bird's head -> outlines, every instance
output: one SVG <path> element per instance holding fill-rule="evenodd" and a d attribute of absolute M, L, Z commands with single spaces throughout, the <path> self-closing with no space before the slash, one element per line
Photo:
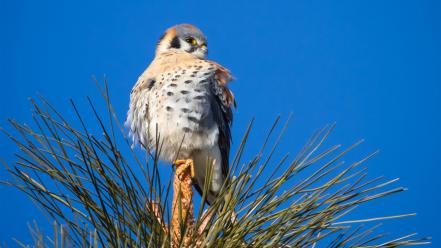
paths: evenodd
<path fill-rule="evenodd" d="M 208 52 L 207 46 L 207 42 L 206 38 L 199 28 L 189 24 L 180 24 L 167 29 L 166 31 L 161 37 L 159 41 L 157 46 L 156 53 L 157 54 L 169 51 L 171 49 L 177 49 L 194 55 L 200 58 L 205 58 Z"/>

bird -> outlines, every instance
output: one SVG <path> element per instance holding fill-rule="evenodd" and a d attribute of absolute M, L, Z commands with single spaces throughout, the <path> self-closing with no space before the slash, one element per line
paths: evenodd
<path fill-rule="evenodd" d="M 190 24 L 179 24 L 167 29 L 160 38 L 156 47 L 155 57 L 148 67 L 139 77 L 130 94 L 130 103 L 125 125 L 129 128 L 129 133 L 135 144 L 139 143 L 144 148 L 150 150 L 156 150 L 159 155 L 159 159 L 165 162 L 172 163 L 176 166 L 176 173 L 179 173 L 179 166 L 184 165 L 190 166 L 193 185 L 201 195 L 206 183 L 207 167 L 212 169 L 211 180 L 207 186 L 206 202 L 211 205 L 215 200 L 219 193 L 223 184 L 228 180 L 231 137 L 231 128 L 233 117 L 233 109 L 237 105 L 232 91 L 228 87 L 228 83 L 233 80 L 233 76 L 228 69 L 213 61 L 206 59 L 208 52 L 206 37 L 199 28 Z M 211 168 L 208 163 L 213 163 Z"/>

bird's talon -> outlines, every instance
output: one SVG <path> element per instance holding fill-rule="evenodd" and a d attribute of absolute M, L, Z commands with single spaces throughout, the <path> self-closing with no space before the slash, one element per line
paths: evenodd
<path fill-rule="evenodd" d="M 190 168 L 190 172 L 191 178 L 195 178 L 195 170 L 194 165 L 192 159 L 191 161 Z"/>
<path fill-rule="evenodd" d="M 176 167 L 176 174 L 177 174 L 179 179 L 181 180 L 183 179 L 183 175 L 185 172 L 185 170 L 190 169 L 190 174 L 191 178 L 194 178 L 195 174 L 193 163 L 193 161 L 192 159 L 188 159 L 186 160 L 176 160 L 175 159 L 174 164 Z"/>
<path fill-rule="evenodd" d="M 172 163 L 177 167 L 179 167 L 181 165 L 186 164 L 187 160 L 176 160 Z"/>

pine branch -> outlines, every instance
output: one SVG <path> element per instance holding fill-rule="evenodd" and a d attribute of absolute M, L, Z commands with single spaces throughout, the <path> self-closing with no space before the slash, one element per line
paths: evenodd
<path fill-rule="evenodd" d="M 17 164 L 5 166 L 15 181 L 2 181 L 2 183 L 16 188 L 29 196 L 40 208 L 58 223 L 55 238 L 48 241 L 38 235 L 39 231 L 32 232 L 36 238 L 35 247 L 59 247 L 61 232 L 71 246 L 80 247 L 293 247 L 388 247 L 425 244 L 429 240 L 411 235 L 389 239 L 370 223 L 410 216 L 414 214 L 398 214 L 394 216 L 367 216 L 363 219 L 351 219 L 350 215 L 358 206 L 405 191 L 403 187 L 391 187 L 397 180 L 385 180 L 381 177 L 371 179 L 363 166 L 376 152 L 348 165 L 342 161 L 343 157 L 357 147 L 361 141 L 342 151 L 339 145 L 325 147 L 326 142 L 334 127 L 328 126 L 314 134 L 296 157 L 290 161 L 288 155 L 274 162 L 279 144 L 287 124 L 281 127 L 277 138 L 278 121 L 271 127 L 258 154 L 243 163 L 243 159 L 252 125 L 246 131 L 230 167 L 231 180 L 223 186 L 218 199 L 209 206 L 203 205 L 208 187 L 204 189 L 198 213 L 194 213 L 193 192 L 188 170 L 180 177 L 172 172 L 166 181 L 158 167 L 159 150 L 154 153 L 145 152 L 143 159 L 137 155 L 142 149 L 133 149 L 120 124 L 110 102 L 107 86 L 100 88 L 106 103 L 105 112 L 97 109 L 88 98 L 94 120 L 81 112 L 72 101 L 72 108 L 77 119 L 66 118 L 42 97 L 39 102 L 32 100 L 34 119 L 34 124 L 29 126 L 10 119 L 12 129 L 8 131 L 2 130 L 18 147 Z M 207 164 L 207 178 L 210 178 L 211 165 Z M 100 112 L 109 114 L 104 118 L 100 117 Z"/>

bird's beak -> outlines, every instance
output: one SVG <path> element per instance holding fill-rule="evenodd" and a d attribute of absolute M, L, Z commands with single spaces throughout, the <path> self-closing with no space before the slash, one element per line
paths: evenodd
<path fill-rule="evenodd" d="M 207 55 L 208 51 L 206 43 L 203 43 L 199 45 L 199 47 L 203 52 L 204 50 L 205 55 L 206 53 Z"/>

